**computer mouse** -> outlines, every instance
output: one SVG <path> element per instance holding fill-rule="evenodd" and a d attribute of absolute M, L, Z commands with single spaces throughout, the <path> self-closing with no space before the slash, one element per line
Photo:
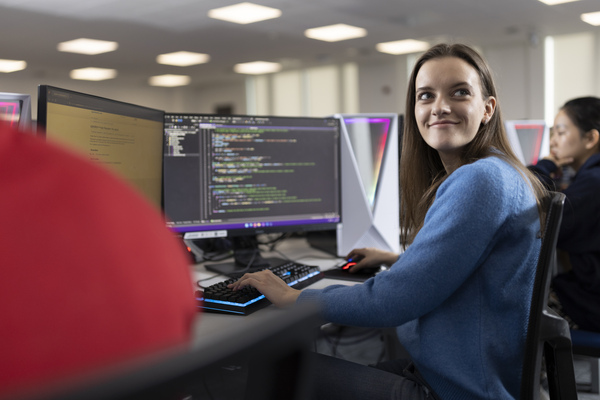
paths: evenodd
<path fill-rule="evenodd" d="M 338 267 L 341 269 L 349 272 L 350 268 L 351 268 L 363 259 L 364 257 L 359 256 L 357 257 L 347 259 L 345 263 Z"/>
<path fill-rule="evenodd" d="M 349 272 L 352 267 L 357 264 L 357 261 L 353 261 L 349 260 L 345 263 L 338 267 L 342 270 Z"/>
<path fill-rule="evenodd" d="M 349 259 L 343 264 L 340 267 L 341 270 L 349 273 L 353 273 L 349 270 L 361 260 L 362 260 L 362 257 L 357 257 L 359 258 Z M 379 266 L 375 266 L 377 267 L 372 267 L 360 269 L 359 271 L 354 272 L 354 274 L 369 275 L 373 275 L 381 271 L 381 267 Z"/>

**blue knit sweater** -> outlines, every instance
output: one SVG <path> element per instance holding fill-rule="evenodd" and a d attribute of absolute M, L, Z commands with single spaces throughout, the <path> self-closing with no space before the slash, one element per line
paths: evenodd
<path fill-rule="evenodd" d="M 541 242 L 537 237 L 540 227 L 535 199 L 525 179 L 510 165 L 496 157 L 490 157 L 462 167 L 450 175 L 437 191 L 436 199 L 427 214 L 423 227 L 411 245 L 391 268 L 360 285 L 352 286 L 331 286 L 322 290 L 304 290 L 298 301 L 319 301 L 327 321 L 354 326 L 385 327 L 396 326 L 399 339 L 411 356 L 421 374 L 442 399 L 518 399 L 529 310 L 536 265 Z"/>

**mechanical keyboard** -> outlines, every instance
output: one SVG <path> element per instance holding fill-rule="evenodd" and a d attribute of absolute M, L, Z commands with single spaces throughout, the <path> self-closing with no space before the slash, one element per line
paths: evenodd
<path fill-rule="evenodd" d="M 226 313 L 240 315 L 248 315 L 271 304 L 269 300 L 256 289 L 248 286 L 238 291 L 233 291 L 226 286 L 238 279 L 229 279 L 224 281 L 214 284 L 196 292 L 196 296 L 198 303 L 198 307 L 204 311 Z M 291 261 L 280 265 L 267 268 L 282 279 L 290 286 L 297 289 L 301 289 L 323 278 L 323 274 L 317 266 L 311 266 Z"/>

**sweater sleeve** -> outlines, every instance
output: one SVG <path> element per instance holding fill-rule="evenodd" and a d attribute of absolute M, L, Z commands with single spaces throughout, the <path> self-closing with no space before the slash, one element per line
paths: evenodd
<path fill-rule="evenodd" d="M 338 323 L 359 326 L 397 326 L 424 315 L 433 310 L 455 293 L 489 254 L 493 245 L 494 237 L 504 224 L 515 188 L 523 188 L 522 184 L 511 183 L 497 161 L 482 160 L 457 169 L 438 189 L 435 202 L 428 211 L 423 227 L 415 238 L 414 242 L 391 268 L 360 285 L 346 287 L 334 286 L 319 290 L 304 290 L 298 301 L 320 301 L 325 319 Z"/>

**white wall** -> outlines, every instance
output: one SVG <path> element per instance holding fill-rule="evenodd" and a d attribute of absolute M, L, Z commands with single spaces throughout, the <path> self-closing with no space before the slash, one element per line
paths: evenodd
<path fill-rule="evenodd" d="M 483 56 L 488 62 L 493 72 L 498 93 L 498 101 L 505 120 L 524 119 L 544 119 L 544 68 L 543 45 L 534 46 L 525 43 L 520 45 L 483 48 Z"/>
<path fill-rule="evenodd" d="M 360 112 L 366 113 L 387 112 L 404 114 L 406 92 L 408 79 L 407 72 L 407 56 L 390 56 L 386 61 L 374 63 L 365 63 L 359 64 L 359 98 Z"/>
<path fill-rule="evenodd" d="M 247 78 L 248 97 L 248 103 L 247 113 L 252 114 L 287 116 L 305 116 L 322 117 L 342 112 L 349 113 L 359 112 L 358 67 L 352 63 L 339 65 L 329 65 L 309 68 L 301 70 L 294 70 L 263 76 Z"/>
<path fill-rule="evenodd" d="M 266 114 L 285 116 L 299 116 L 303 114 L 303 90 L 304 84 L 303 79 L 303 75 L 301 71 L 288 71 L 272 75 L 271 111 Z M 268 95 L 269 93 L 264 93 Z"/>
<path fill-rule="evenodd" d="M 597 77 L 600 56 L 596 42 L 600 40 L 600 34 L 595 34 L 590 32 L 578 34 L 554 37 L 554 100 L 553 98 L 554 112 L 551 114 L 556 114 L 558 108 L 567 101 L 573 98 L 600 94 L 599 81 Z"/>

